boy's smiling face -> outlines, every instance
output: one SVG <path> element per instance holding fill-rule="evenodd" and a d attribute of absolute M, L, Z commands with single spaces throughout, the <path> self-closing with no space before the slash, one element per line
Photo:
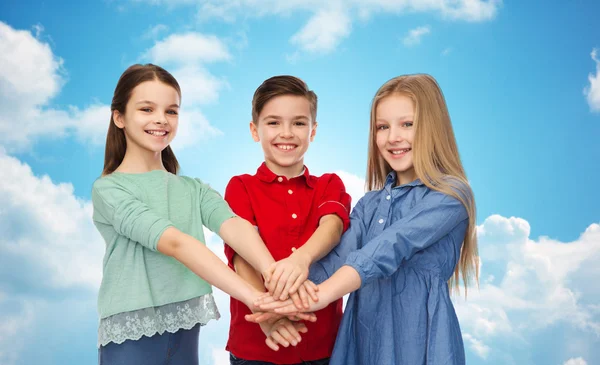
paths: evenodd
<path fill-rule="evenodd" d="M 290 95 L 282 95 L 273 98 L 266 103 L 258 117 L 257 123 L 250 122 L 250 130 L 254 140 L 261 143 L 267 167 L 276 174 L 285 176 L 289 178 L 301 174 L 304 164 L 304 156 L 316 133 L 317 124 L 312 119 L 309 99 L 302 96 Z"/>

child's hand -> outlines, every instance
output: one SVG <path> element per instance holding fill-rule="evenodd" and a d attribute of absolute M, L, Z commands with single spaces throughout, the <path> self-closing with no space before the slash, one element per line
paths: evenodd
<path fill-rule="evenodd" d="M 258 312 L 262 312 L 262 311 L 259 307 L 254 304 L 258 302 L 262 299 L 262 298 L 268 295 L 269 295 L 269 293 L 261 292 L 255 289 L 255 288 L 251 288 L 253 289 L 249 292 L 248 297 L 245 297 L 242 301 L 253 313 Z"/>
<path fill-rule="evenodd" d="M 283 315 L 271 312 L 254 312 L 254 313 L 246 315 L 245 318 L 247 321 L 255 323 L 261 323 L 272 319 L 273 318 L 281 318 Z M 286 316 L 289 320 L 294 322 L 299 321 L 303 321 L 316 322 L 317 317 L 314 313 L 306 312 L 298 312 L 298 313 L 287 315 Z"/>
<path fill-rule="evenodd" d="M 290 293 L 294 293 L 298 291 L 303 282 L 307 279 L 311 261 L 309 257 L 304 254 L 300 251 L 294 251 L 289 257 L 272 264 L 263 274 L 265 281 L 265 285 L 269 292 L 276 298 L 282 300 L 286 300 Z"/>
<path fill-rule="evenodd" d="M 287 317 L 278 316 L 278 318 L 272 318 L 271 320 L 259 323 L 261 329 L 266 336 L 265 342 L 269 348 L 277 352 L 279 348 L 278 344 L 288 347 L 290 344 L 296 346 L 302 339 L 299 333 L 305 333 L 308 331 L 304 323 L 290 321 Z"/>
<path fill-rule="evenodd" d="M 291 299 L 299 310 L 308 309 L 309 305 L 308 297 L 310 296 L 314 302 L 318 301 L 318 297 L 316 293 L 319 290 L 316 284 L 309 280 L 305 280 L 299 288 L 297 292 L 290 294 Z"/>
<path fill-rule="evenodd" d="M 258 308 L 259 311 L 272 312 L 287 315 L 295 315 L 302 312 L 315 312 L 325 307 L 334 300 L 320 292 L 317 299 L 319 300 L 315 301 L 309 295 L 308 300 L 309 304 L 308 308 L 299 309 L 290 298 L 284 301 L 278 300 L 267 294 L 261 296 L 254 302 L 254 306 Z"/>

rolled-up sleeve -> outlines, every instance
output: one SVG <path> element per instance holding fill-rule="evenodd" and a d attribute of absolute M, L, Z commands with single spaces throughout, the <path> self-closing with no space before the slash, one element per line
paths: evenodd
<path fill-rule="evenodd" d="M 461 202 L 453 197 L 436 191 L 432 191 L 420 201 L 407 215 L 396 221 L 382 232 L 364 245 L 361 249 L 349 254 L 345 264 L 350 266 L 357 270 L 361 278 L 362 285 L 379 278 L 391 276 L 405 261 L 410 259 L 413 255 L 439 241 L 462 222 L 468 219 L 467 210 Z"/>

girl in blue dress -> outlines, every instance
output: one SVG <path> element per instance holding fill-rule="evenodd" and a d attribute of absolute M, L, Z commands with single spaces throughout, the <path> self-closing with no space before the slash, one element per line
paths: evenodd
<path fill-rule="evenodd" d="M 475 203 L 460 158 L 445 100 L 436 80 L 427 74 L 398 76 L 383 85 L 376 94 L 372 102 L 367 173 L 368 191 L 352 211 L 350 228 L 343 236 L 338 246 L 327 256 L 311 267 L 310 279 L 318 283 L 318 301 L 310 301 L 310 308 L 298 308 L 290 301 L 278 301 L 265 295 L 258 303 L 263 310 L 292 315 L 299 311 L 315 311 L 350 292 L 330 365 L 465 364 L 465 357 L 461 331 L 450 297 L 450 289 L 458 289 L 460 279 L 467 288 L 471 279 L 478 280 L 478 261 L 475 220 Z M 248 316 L 248 320 L 259 321 L 270 314 Z"/>

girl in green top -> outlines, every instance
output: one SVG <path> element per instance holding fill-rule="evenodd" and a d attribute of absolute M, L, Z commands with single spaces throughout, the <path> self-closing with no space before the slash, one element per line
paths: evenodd
<path fill-rule="evenodd" d="M 198 364 L 198 327 L 219 316 L 212 294 L 211 284 L 251 307 L 260 294 L 231 270 L 204 245 L 203 226 L 216 233 L 256 269 L 266 274 L 274 261 L 254 227 L 246 221 L 235 216 L 218 193 L 197 179 L 177 175 L 179 165 L 169 144 L 176 135 L 181 94 L 179 85 L 173 76 L 157 65 L 132 65 L 120 77 L 113 96 L 102 177 L 95 181 L 92 191 L 94 223 L 106 242 L 106 250 L 103 262 L 103 276 L 98 299 L 99 319 L 99 364 Z"/>

